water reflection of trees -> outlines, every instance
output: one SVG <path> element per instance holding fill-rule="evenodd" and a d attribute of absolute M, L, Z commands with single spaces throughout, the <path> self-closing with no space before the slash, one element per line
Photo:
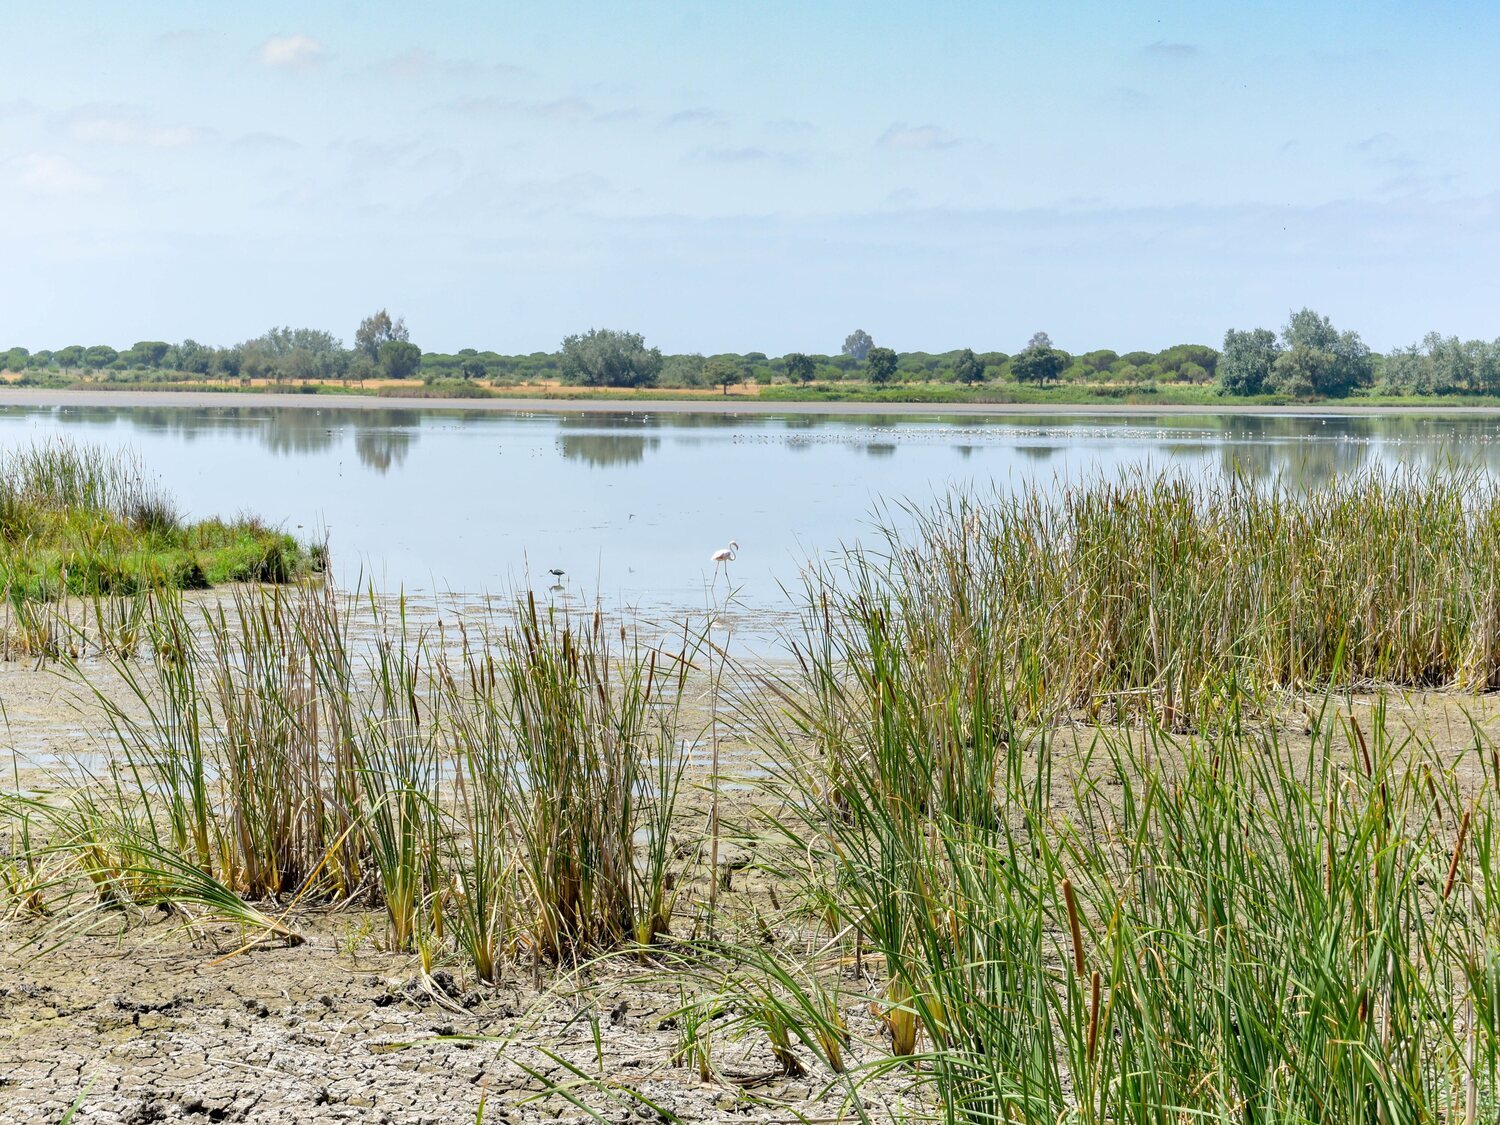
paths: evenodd
<path fill-rule="evenodd" d="M 134 431 L 169 435 L 186 443 L 229 436 L 254 440 L 276 455 L 298 456 L 322 453 L 334 447 L 344 429 L 353 429 L 356 453 L 362 463 L 382 474 L 403 461 L 420 435 L 422 412 L 410 409 L 317 409 L 228 405 L 208 408 L 80 406 L 55 407 L 50 413 L 55 421 L 71 429 L 104 429 L 124 424 Z"/>
<path fill-rule="evenodd" d="M 664 417 L 643 412 L 624 414 L 588 414 L 560 415 L 557 419 L 559 450 L 564 459 L 581 462 L 593 468 L 608 468 L 641 463 L 647 454 L 658 449 L 662 441 L 658 434 Z"/>
<path fill-rule="evenodd" d="M 1017 452 L 1026 459 L 1038 462 L 1047 461 L 1054 457 L 1063 447 L 1051 444 L 1028 444 L 1024 443 L 1016 446 Z"/>
<path fill-rule="evenodd" d="M 1500 473 L 1500 418 L 1447 412 L 1344 416 L 1246 414 L 1109 417 L 993 415 L 982 418 L 892 414 L 868 415 L 665 413 L 645 409 L 634 413 L 546 414 L 544 424 L 557 426 L 561 456 L 599 469 L 639 464 L 668 437 L 690 444 L 735 438 L 803 452 L 830 439 L 872 458 L 890 458 L 896 451 L 892 430 L 913 425 L 934 441 L 950 440 L 958 457 L 973 456 L 975 428 L 990 433 L 1031 461 L 1044 461 L 1072 447 L 1069 430 L 1080 435 L 1119 432 L 1121 451 L 1137 446 L 1143 459 L 1156 451 L 1175 461 L 1206 456 L 1222 470 L 1258 482 L 1281 481 L 1294 486 L 1314 486 L 1337 476 L 1380 466 L 1409 465 L 1423 470 L 1462 465 Z M 354 451 L 363 465 L 382 475 L 403 464 L 426 424 L 443 423 L 492 428 L 502 435 L 525 423 L 510 415 L 406 408 L 353 408 L 345 406 L 271 407 L 241 400 L 210 407 L 71 406 L 10 407 L 1 416 L 43 417 L 87 440 L 113 439 L 122 429 L 169 435 L 184 441 L 252 440 L 279 457 L 327 453 L 352 431 Z"/>
<path fill-rule="evenodd" d="M 377 429 L 371 428 L 360 428 L 355 435 L 355 451 L 361 463 L 383 476 L 391 467 L 403 463 L 417 435 L 416 429 L 390 428 Z"/>
<path fill-rule="evenodd" d="M 601 434 L 565 434 L 560 438 L 559 447 L 564 459 L 579 461 L 597 469 L 635 464 L 643 461 L 647 453 L 658 448 L 661 439 L 653 437 Z"/>
<path fill-rule="evenodd" d="M 1500 472 L 1500 431 L 1494 418 L 1452 415 L 1392 414 L 1333 417 L 1293 416 L 1228 416 L 1212 420 L 1222 429 L 1218 457 L 1221 469 L 1256 482 L 1278 481 L 1296 488 L 1322 485 L 1334 478 L 1371 469 L 1405 467 L 1423 471 L 1458 465 Z"/>

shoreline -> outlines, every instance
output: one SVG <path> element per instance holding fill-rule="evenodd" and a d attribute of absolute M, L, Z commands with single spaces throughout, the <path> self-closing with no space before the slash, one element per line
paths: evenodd
<path fill-rule="evenodd" d="M 721 400 L 681 399 L 648 399 L 408 398 L 355 395 L 324 395 L 196 391 L 117 391 L 0 388 L 0 408 L 39 406 L 70 408 L 131 407 L 202 409 L 230 406 L 272 409 L 435 411 L 514 414 L 674 414 L 864 416 L 882 415 L 959 416 L 1202 416 L 1225 415 L 1299 416 L 1396 416 L 1409 415 L 1500 416 L 1500 405 L 1361 405 L 1321 404 L 1258 405 L 1226 403 L 1222 405 L 1190 404 L 1145 405 L 1114 403 L 1076 404 L 1005 403 L 833 402 L 764 401 L 746 398 Z"/>

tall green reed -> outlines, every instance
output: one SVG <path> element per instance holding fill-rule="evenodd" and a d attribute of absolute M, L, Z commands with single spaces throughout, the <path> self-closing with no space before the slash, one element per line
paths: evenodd
<path fill-rule="evenodd" d="M 1371 471 L 1306 489 L 1177 474 L 1143 474 L 978 499 L 961 493 L 893 520 L 885 542 L 826 569 L 813 579 L 810 602 L 830 598 L 837 629 L 864 631 L 899 618 L 913 665 L 932 664 L 954 649 L 977 656 L 965 666 L 1005 683 L 1011 705 L 1033 717 L 1074 706 L 1098 716 L 1154 714 L 1169 729 L 1218 720 L 1228 699 L 1253 702 L 1279 690 L 1376 683 L 1486 689 L 1500 684 L 1500 488 L 1480 473 Z"/>
<path fill-rule="evenodd" d="M 672 827 L 692 743 L 683 733 L 689 671 L 698 641 L 686 631 L 670 652 L 597 614 L 575 615 L 523 599 L 511 616 L 460 618 L 457 631 L 415 623 L 405 599 L 341 595 L 328 586 L 241 588 L 195 612 L 179 594 L 152 595 L 142 613 L 142 657 L 114 651 L 101 658 L 123 690 L 106 690 L 87 659 L 69 665 L 99 702 L 113 752 L 104 770 L 71 778 L 63 801 L 27 806 L 27 814 L 68 845 L 50 851 L 58 883 L 81 878 L 99 907 L 143 900 L 152 855 L 169 854 L 244 901 L 338 900 L 363 892 L 387 911 L 389 947 L 423 952 L 424 964 L 456 946 L 484 980 L 497 980 L 505 961 L 529 949 L 535 958 L 574 957 L 659 941 L 669 931 L 676 897 Z"/>
<path fill-rule="evenodd" d="M 1163 478 L 1048 496 L 1032 492 L 982 508 L 959 496 L 874 551 L 813 576 L 794 666 L 771 700 L 747 700 L 773 768 L 765 830 L 784 844 L 783 880 L 804 885 L 807 916 L 828 929 L 822 973 L 858 964 L 873 969 L 889 1058 L 908 1059 L 946 1121 L 1456 1121 L 1494 1112 L 1496 1101 L 1495 966 L 1500 964 L 1496 886 L 1488 877 L 1500 758 L 1482 733 L 1458 760 L 1395 725 L 1381 705 L 1357 721 L 1326 698 L 1311 711 L 1306 739 L 1249 721 L 1273 688 L 1460 681 L 1485 625 L 1481 612 L 1494 492 L 1480 481 L 1426 485 L 1414 478 L 1343 481 L 1318 494 L 1226 492 Z M 808 1037 L 823 1017 L 764 969 L 762 995 L 778 997 L 777 1037 Z M 1383 528 L 1399 540 L 1374 549 L 1334 535 Z M 1141 719 L 1139 725 L 1074 727 L 1075 708 L 1094 719 Z M 725 950 L 740 967 L 763 964 L 764 953 Z"/>

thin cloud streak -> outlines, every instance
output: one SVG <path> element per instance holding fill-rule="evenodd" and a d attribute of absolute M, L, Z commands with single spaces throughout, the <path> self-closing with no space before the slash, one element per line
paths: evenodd
<path fill-rule="evenodd" d="M 915 125 L 899 122 L 891 125 L 875 142 L 877 147 L 895 151 L 931 151 L 955 147 L 959 143 L 947 135 L 944 130 L 934 124 Z"/>
<path fill-rule="evenodd" d="M 265 40 L 257 50 L 256 56 L 263 65 L 276 69 L 291 70 L 305 70 L 317 67 L 326 59 L 327 51 L 323 43 L 303 33 L 283 36 L 273 36 Z"/>
<path fill-rule="evenodd" d="M 9 162 L 15 170 L 15 179 L 25 190 L 42 195 L 73 195 L 95 192 L 102 186 L 102 181 L 85 170 L 67 156 L 50 152 L 30 152 L 15 158 Z"/>
<path fill-rule="evenodd" d="M 1182 42 L 1174 42 L 1163 40 L 1158 40 L 1142 48 L 1142 53 L 1148 56 L 1166 59 L 1187 59 L 1196 57 L 1202 53 L 1202 48 L 1195 44 Z"/>

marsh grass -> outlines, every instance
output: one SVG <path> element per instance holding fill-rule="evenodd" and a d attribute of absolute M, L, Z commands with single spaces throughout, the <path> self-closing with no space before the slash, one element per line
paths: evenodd
<path fill-rule="evenodd" d="M 1489 476 L 1461 471 L 1375 471 L 1304 489 L 1178 474 L 1138 475 L 984 498 L 955 493 L 932 507 L 887 514 L 891 530 L 882 542 L 812 577 L 807 603 L 835 623 L 824 643 L 879 649 L 878 631 L 899 628 L 905 647 L 871 663 L 873 675 L 941 678 L 949 651 L 963 653 L 966 672 L 1005 687 L 1009 704 L 1029 717 L 1045 717 L 1067 708 L 1087 708 L 1092 717 L 1153 715 L 1169 730 L 1222 721 L 1232 707 L 1258 706 L 1277 692 L 1379 684 L 1488 690 L 1500 683 L 1500 488 Z"/>
<path fill-rule="evenodd" d="M 803 892 L 797 916 L 825 938 L 817 953 L 726 945 L 715 950 L 776 1052 L 827 1029 L 826 1006 L 787 977 L 837 981 L 846 1008 L 874 1003 L 883 1037 L 860 1045 L 855 1088 L 905 1066 L 945 1121 L 1471 1122 L 1494 1119 L 1500 1070 L 1495 981 L 1500 978 L 1500 901 L 1493 856 L 1500 756 L 1476 725 L 1471 748 L 1455 757 L 1394 723 L 1381 703 L 1357 717 L 1333 690 L 1368 684 L 1489 686 L 1493 681 L 1495 489 L 1480 480 L 1367 476 L 1300 494 L 1152 478 L 978 505 L 963 496 L 915 516 L 913 530 L 812 579 L 793 669 L 772 693 L 743 701 L 772 768 L 761 831 L 782 844 L 770 876 Z M 1292 688 L 1311 692 L 1305 738 L 1284 734 L 1267 702 Z"/>
<path fill-rule="evenodd" d="M 949 1121 L 1174 1121 L 1183 1119 L 1369 1122 L 1489 1120 L 1496 1108 L 1496 884 L 1489 855 L 1497 808 L 1490 747 L 1479 745 L 1457 764 L 1374 713 L 1367 728 L 1331 710 L 1321 715 L 1311 747 L 1289 745 L 1274 730 L 1187 740 L 1156 728 L 1098 732 L 1060 792 L 1050 775 L 1054 749 L 1046 733 L 1013 730 L 1008 744 L 1026 763 L 1025 779 L 978 786 L 967 808 L 909 805 L 876 770 L 844 769 L 836 788 L 824 761 L 803 756 L 778 782 L 787 846 L 815 853 L 814 915 L 829 919 L 834 949 L 822 962 L 830 973 L 852 961 L 858 941 L 876 980 L 846 985 L 850 1002 L 882 1001 L 888 1041 L 866 1050 L 865 1080 L 905 1057 Z M 826 1017 L 755 955 L 762 980 L 778 986 L 779 1022 L 807 1037 Z M 1487 1116 L 1465 1117 L 1470 1100 Z"/>
<path fill-rule="evenodd" d="M 290 537 L 245 516 L 230 522 L 214 519 L 189 524 L 182 519 L 172 498 L 133 453 L 58 440 L 0 452 L 0 587 L 8 602 L 49 601 L 71 597 L 126 596 L 156 588 L 199 589 L 225 582 L 287 582 L 317 562 Z"/>
<path fill-rule="evenodd" d="M 648 643 L 631 629 L 521 599 L 513 615 L 470 619 L 455 629 L 411 620 L 405 604 L 318 587 L 243 587 L 196 614 L 171 590 L 153 594 L 142 611 L 140 654 L 103 656 L 122 691 L 93 690 L 106 722 L 110 763 L 101 775 L 69 777 L 54 799 L 7 799 L 13 844 L 6 880 L 19 888 L 31 867 L 44 867 L 46 909 L 92 924 L 104 910 L 163 900 L 176 887 L 194 907 L 232 921 L 305 902 L 337 902 L 362 895 L 387 913 L 386 948 L 422 954 L 424 968 L 457 951 L 485 981 L 496 981 L 508 961 L 573 959 L 661 941 L 671 929 L 678 859 L 670 837 L 691 745 L 682 710 L 697 640 L 686 630 L 673 652 Z M 97 683 L 88 660 L 68 659 L 80 684 Z"/>
<path fill-rule="evenodd" d="M 980 503 L 962 495 L 918 513 L 883 545 L 813 574 L 789 670 L 728 679 L 760 690 L 730 693 L 768 771 L 745 835 L 757 839 L 775 913 L 730 917 L 705 940 L 673 931 L 688 747 L 684 708 L 692 669 L 715 675 L 701 631 L 668 649 L 591 616 L 519 599 L 510 615 L 419 627 L 400 605 L 313 589 L 248 590 L 201 624 L 166 594 L 144 615 L 142 658 L 112 657 L 133 698 L 113 712 L 116 767 L 55 797 L 8 800 L 11 881 L 65 926 L 178 896 L 192 917 L 236 920 L 248 940 L 293 940 L 289 904 L 364 896 L 386 908 L 386 947 L 463 958 L 487 982 L 517 965 L 631 956 L 681 989 L 672 1061 L 705 1081 L 725 1081 L 725 1045 L 755 1039 L 783 1078 L 802 1071 L 843 1092 L 849 1116 L 867 1118 L 867 1092 L 899 1090 L 916 1113 L 952 1122 L 1478 1123 L 1500 1114 L 1500 752 L 1476 723 L 1466 748 L 1440 748 L 1352 689 L 1369 685 L 1490 687 L 1495 683 L 1500 494 L 1481 477 L 1369 475 L 1306 492 L 1150 477 Z M 585 1066 L 557 1055 L 543 1086 L 581 1109 L 606 1082 L 595 1021 L 595 1059 Z"/>

